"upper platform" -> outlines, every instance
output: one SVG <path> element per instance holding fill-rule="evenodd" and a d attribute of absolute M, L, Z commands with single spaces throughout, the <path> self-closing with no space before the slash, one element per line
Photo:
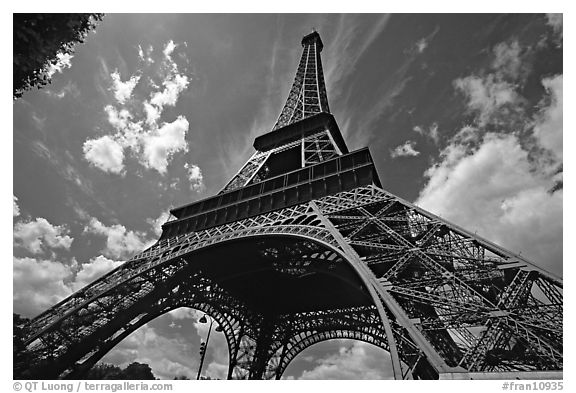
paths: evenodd
<path fill-rule="evenodd" d="M 256 150 L 261 151 L 266 151 L 316 133 L 325 130 L 329 131 L 334 141 L 342 153 L 348 153 L 348 149 L 346 145 L 340 130 L 333 115 L 329 113 L 323 112 L 287 125 L 283 127 L 271 131 L 256 138 L 253 145 Z"/>

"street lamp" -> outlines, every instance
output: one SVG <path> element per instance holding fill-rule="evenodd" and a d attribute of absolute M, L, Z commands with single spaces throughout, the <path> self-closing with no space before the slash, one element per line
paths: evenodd
<path fill-rule="evenodd" d="M 214 320 L 210 317 L 210 323 L 208 333 L 206 338 L 206 342 L 201 342 L 199 352 L 201 356 L 200 364 L 197 376 L 197 380 L 201 379 L 200 378 L 201 373 L 206 352 L 211 332 Z M 198 322 L 201 323 L 207 323 L 206 313 L 205 315 L 204 315 L 200 318 Z M 222 328 L 219 324 L 215 329 L 215 331 L 220 332 L 224 331 L 223 330 Z"/>

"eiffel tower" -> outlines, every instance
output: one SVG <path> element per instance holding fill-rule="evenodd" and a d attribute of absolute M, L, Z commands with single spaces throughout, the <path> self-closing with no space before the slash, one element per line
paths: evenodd
<path fill-rule="evenodd" d="M 255 153 L 217 195 L 172 210 L 157 243 L 35 318 L 24 329 L 25 338 L 16 351 L 14 373 L 19 378 L 79 378 L 110 350 L 142 325 L 175 308 L 190 307 L 209 314 L 223 330 L 229 349 L 228 379 L 280 379 L 288 364 L 304 349 L 323 340 L 347 338 L 371 343 L 389 352 L 394 379 L 563 378 L 563 281 L 519 256 L 382 189 L 369 148 L 349 151 L 336 122 L 329 109 L 320 54 L 324 46 L 317 31 L 302 38 L 303 51 L 288 98 L 273 129 L 254 140 Z"/>

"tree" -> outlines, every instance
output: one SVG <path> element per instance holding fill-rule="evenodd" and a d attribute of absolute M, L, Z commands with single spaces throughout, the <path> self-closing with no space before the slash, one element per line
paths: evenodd
<path fill-rule="evenodd" d="M 97 22 L 102 20 L 103 14 L 13 14 L 13 99 L 22 96 L 23 92 L 35 86 L 40 88 L 50 82 L 50 77 L 48 70 L 51 66 L 56 65 L 62 55 L 68 55 L 72 53 L 75 45 L 83 42 L 88 32 L 95 27 Z"/>
<path fill-rule="evenodd" d="M 25 363 L 29 361 L 29 355 L 24 354 L 24 341 L 26 337 L 25 325 L 30 321 L 28 318 L 25 318 L 18 314 L 13 313 L 13 359 L 14 365 L 21 363 Z M 12 376 L 16 379 L 24 379 L 25 375 L 19 375 L 15 374 Z"/>
<path fill-rule="evenodd" d="M 156 380 L 149 365 L 136 362 L 132 362 L 125 369 L 121 369 L 120 367 L 104 363 L 98 364 L 91 368 L 83 379 L 94 380 Z"/>
<path fill-rule="evenodd" d="M 104 363 L 100 364 L 97 364 L 90 369 L 84 378 L 90 380 L 112 380 L 121 379 L 120 375 L 122 371 L 120 367 Z"/>
<path fill-rule="evenodd" d="M 136 362 L 134 362 L 129 365 L 123 371 L 123 379 L 130 380 L 156 380 L 149 365 Z"/>

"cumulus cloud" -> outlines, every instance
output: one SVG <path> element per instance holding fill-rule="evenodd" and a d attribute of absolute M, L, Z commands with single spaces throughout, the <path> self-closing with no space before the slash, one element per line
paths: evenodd
<path fill-rule="evenodd" d="M 508 113 L 511 107 L 513 109 L 520 100 L 520 96 L 516 93 L 515 86 L 505 81 L 501 80 L 494 74 L 490 74 L 484 78 L 473 75 L 458 79 L 454 81 L 454 86 L 463 93 L 467 98 L 467 105 L 470 110 L 478 113 L 479 126 L 484 126 L 496 118 L 496 114 L 503 114 Z"/>
<path fill-rule="evenodd" d="M 472 123 L 462 128 L 441 152 L 439 161 L 426 171 L 428 182 L 417 198 L 417 204 L 514 252 L 519 253 L 556 274 L 562 275 L 562 132 L 563 78 L 561 74 L 541 80 L 547 94 L 538 105 L 532 119 L 526 116 L 525 99 L 518 93 L 529 66 L 522 60 L 522 49 L 516 41 L 497 44 L 494 48 L 494 59 L 490 66 L 491 72 L 483 76 L 472 75 L 454 80 L 454 87 L 466 96 L 468 109 L 475 116 Z"/>
<path fill-rule="evenodd" d="M 403 144 L 398 146 L 393 150 L 391 152 L 391 156 L 392 158 L 403 157 L 412 157 L 417 156 L 421 153 L 419 151 L 415 150 L 414 145 L 415 147 L 416 142 L 412 141 L 408 140 L 410 141 L 407 141 Z"/>
<path fill-rule="evenodd" d="M 150 103 L 156 106 L 161 109 L 164 105 L 168 105 L 173 106 L 175 105 L 179 95 L 189 84 L 188 78 L 184 75 L 177 74 L 163 82 L 164 90 L 160 92 L 153 93 L 151 96 Z"/>
<path fill-rule="evenodd" d="M 106 238 L 106 248 L 102 251 L 106 256 L 114 258 L 126 258 L 136 252 L 143 250 L 148 241 L 144 238 L 145 234 L 138 232 L 128 230 L 123 225 L 117 224 L 110 226 L 106 226 L 97 219 L 95 218 L 91 218 L 90 222 L 84 229 L 85 232 L 105 236 Z"/>
<path fill-rule="evenodd" d="M 203 180 L 203 176 L 200 167 L 194 164 L 185 163 L 184 166 L 186 168 L 190 185 L 190 189 L 197 192 L 204 191 L 205 187 Z"/>
<path fill-rule="evenodd" d="M 149 125 L 155 125 L 160 117 L 161 113 L 161 111 L 158 107 L 151 104 L 147 102 L 144 102 L 144 108 L 146 115 L 146 123 Z"/>
<path fill-rule="evenodd" d="M 375 379 L 379 380 L 386 379 L 393 379 L 392 369 L 389 355 L 383 350 L 373 345 L 357 341 L 350 347 L 344 345 L 340 346 L 338 353 L 317 360 L 318 365 L 313 369 L 304 371 L 298 379 L 342 380 L 348 379 L 355 380 L 365 379 L 366 380 Z"/>
<path fill-rule="evenodd" d="M 13 196 L 13 217 L 16 217 L 20 215 L 20 209 L 17 203 L 18 199 L 16 196 Z"/>
<path fill-rule="evenodd" d="M 111 105 L 106 105 L 104 110 L 108 116 L 108 122 L 117 130 L 121 131 L 128 127 L 129 124 L 132 117 L 130 113 L 127 109 L 123 109 L 119 111 Z"/>
<path fill-rule="evenodd" d="M 122 262 L 111 260 L 101 255 L 79 266 L 75 259 L 66 263 L 54 260 L 54 254 L 51 259 L 19 258 L 13 258 L 13 298 L 14 312 L 30 317 L 34 316 L 50 307 L 122 264 Z"/>
<path fill-rule="evenodd" d="M 126 100 L 130 98 L 135 87 L 140 79 L 140 75 L 136 75 L 132 76 L 126 81 L 122 82 L 119 72 L 115 70 L 115 72 L 111 74 L 112 82 L 113 82 L 112 87 L 113 92 L 116 99 L 120 104 L 124 104 Z"/>
<path fill-rule="evenodd" d="M 160 68 L 163 79 L 162 84 L 162 89 L 152 83 L 155 91 L 150 92 L 149 99 L 138 102 L 142 109 L 134 109 L 135 105 L 131 105 L 130 110 L 125 107 L 105 106 L 108 122 L 114 129 L 116 133 L 112 135 L 107 135 L 98 139 L 86 141 L 84 145 L 84 157 L 98 168 L 111 173 L 123 174 L 124 167 L 123 162 L 126 151 L 130 152 L 147 168 L 156 170 L 161 174 L 165 174 L 172 156 L 177 153 L 188 151 L 186 136 L 189 126 L 188 120 L 183 116 L 179 116 L 171 122 L 164 122 L 160 121 L 165 106 L 175 106 L 181 94 L 189 86 L 189 78 L 179 73 L 178 68 L 171 56 L 177 46 L 173 41 L 169 41 L 163 50 L 164 60 Z M 121 81 L 118 71 L 111 74 L 115 96 L 119 104 L 123 105 L 131 97 L 132 91 L 143 75 L 132 75 L 126 83 Z M 140 58 L 147 61 L 153 50 L 152 46 L 145 52 L 139 44 L 138 53 Z"/>
<path fill-rule="evenodd" d="M 167 222 L 170 217 L 170 213 L 168 212 L 162 212 L 158 218 L 154 219 L 149 218 L 145 221 L 152 226 L 154 234 L 158 236 L 160 236 L 162 232 L 162 225 Z"/>
<path fill-rule="evenodd" d="M 168 314 L 158 318 L 152 323 L 146 324 L 127 337 L 101 360 L 105 363 L 112 363 L 124 367 L 130 363 L 136 361 L 150 365 L 155 376 L 161 379 L 172 379 L 176 376 L 186 376 L 191 379 L 195 378 L 198 369 L 199 357 L 197 353 L 197 344 L 189 338 L 196 335 L 189 330 L 194 327 L 187 325 L 183 327 L 173 325 L 173 328 L 167 328 L 169 323 L 172 319 Z M 209 343 L 212 344 L 212 336 Z"/>
<path fill-rule="evenodd" d="M 187 151 L 188 147 L 185 137 L 188 130 L 189 124 L 185 117 L 179 116 L 176 120 L 170 123 L 165 123 L 159 128 L 153 132 L 148 133 L 142 136 L 143 151 L 142 161 L 146 167 L 155 169 L 162 174 L 166 173 L 169 159 L 175 153 L 181 151 Z"/>
<path fill-rule="evenodd" d="M 164 54 L 166 58 L 171 59 L 171 55 L 176 47 L 175 43 L 172 41 L 174 40 L 170 40 L 165 46 L 163 53 Z"/>
<path fill-rule="evenodd" d="M 72 277 L 72 271 L 70 267 L 58 262 L 47 260 L 37 260 L 33 258 L 13 258 L 13 311 L 28 317 L 33 317 L 72 293 L 71 289 L 63 281 Z"/>
<path fill-rule="evenodd" d="M 516 136 L 512 135 L 499 136 L 495 134 L 486 134 L 479 147 L 471 152 L 458 143 L 451 144 L 443 151 L 442 161 L 426 171 L 428 183 L 420 193 L 416 204 L 456 224 L 464 227 L 516 253 L 521 251 L 522 255 L 557 273 L 562 272 L 562 191 L 548 193 L 552 181 L 546 172 L 535 170 Z"/>
<path fill-rule="evenodd" d="M 123 172 L 124 166 L 123 162 L 124 158 L 124 154 L 123 147 L 118 142 L 108 135 L 106 135 L 96 139 L 90 139 L 84 142 L 83 148 L 84 156 L 92 165 L 104 171 L 119 174 Z"/>
<path fill-rule="evenodd" d="M 34 254 L 38 254 L 46 251 L 46 248 L 62 248 L 67 250 L 70 248 L 73 238 L 68 235 L 69 231 L 65 226 L 57 226 L 50 224 L 45 218 L 38 218 L 34 221 L 24 222 L 19 222 L 14 226 L 13 235 L 15 245 L 23 248 Z"/>
<path fill-rule="evenodd" d="M 544 107 L 537 116 L 534 128 L 534 135 L 538 140 L 539 144 L 543 147 L 553 152 L 556 157 L 561 160 L 563 157 L 563 75 L 558 75 L 553 77 L 544 79 L 542 83 L 549 94 L 550 105 Z"/>
<path fill-rule="evenodd" d="M 168 312 L 168 313 L 173 319 L 178 320 L 190 319 L 191 320 L 198 320 L 203 315 L 201 312 L 191 308 L 185 307 L 181 307 Z"/>
<path fill-rule="evenodd" d="M 46 70 L 46 74 L 49 79 L 57 72 L 61 74 L 65 68 L 71 68 L 71 60 L 74 56 L 68 53 L 57 53 L 57 59 L 55 63 L 50 63 Z"/>
<path fill-rule="evenodd" d="M 110 271 L 120 266 L 124 262 L 112 260 L 101 255 L 86 263 L 82 264 L 79 271 L 77 272 L 75 280 L 70 284 L 74 291 L 77 291 L 99 278 Z"/>

